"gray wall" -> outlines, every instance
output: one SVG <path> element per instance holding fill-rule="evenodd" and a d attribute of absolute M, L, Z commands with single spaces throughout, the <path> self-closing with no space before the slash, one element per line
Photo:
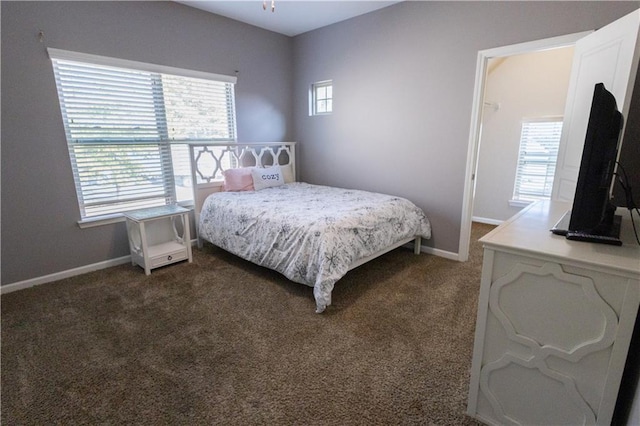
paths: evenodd
<path fill-rule="evenodd" d="M 629 114 L 625 118 L 625 129 L 619 155 L 619 161 L 626 174 L 629 181 L 629 185 L 632 189 L 632 197 L 636 207 L 640 208 L 640 72 L 637 72 L 634 89 L 631 101 Z M 619 206 L 632 207 L 627 204 L 627 199 L 623 189 L 619 184 L 615 184 L 613 193 L 614 195 L 614 204 Z M 640 412 L 636 414 L 640 417 Z"/>
<path fill-rule="evenodd" d="M 477 50 L 597 28 L 639 7 L 639 2 L 498 3 L 490 2 L 405 2 L 292 39 L 172 2 L 6 2 L 1 2 L 2 171 L 1 284 L 8 284 L 128 255 L 128 247 L 123 223 L 80 230 L 76 224 L 79 214 L 51 66 L 44 49 L 50 47 L 224 74 L 240 71 L 237 91 L 238 134 L 240 141 L 299 140 L 299 169 L 304 180 L 373 190 L 407 196 L 425 210 L 433 222 L 433 239 L 426 243 L 444 251 L 457 252 L 465 166 Z M 323 79 L 334 79 L 336 112 L 331 116 L 308 117 L 308 85 Z M 45 43 L 38 42 L 38 30 L 45 32 Z"/>
<path fill-rule="evenodd" d="M 302 179 L 311 182 L 380 191 L 407 197 L 425 210 L 433 225 L 433 238 L 425 243 L 439 249 L 454 253 L 458 251 L 465 172 L 477 54 L 481 50 L 599 28 L 638 8 L 638 2 L 415 2 L 401 2 L 381 10 L 296 37 L 294 41 L 295 88 L 294 94 L 296 135 L 300 144 L 300 171 Z M 329 116 L 308 117 L 307 96 L 310 83 L 331 78 L 334 84 L 334 113 Z"/>
<path fill-rule="evenodd" d="M 81 230 L 77 225 L 79 214 L 51 63 L 44 49 L 49 47 L 230 75 L 239 70 L 236 96 L 238 137 L 240 141 L 293 140 L 292 113 L 292 39 L 287 37 L 172 2 L 1 2 L 2 170 L 1 284 L 8 284 L 128 255 L 128 246 L 124 223 Z M 44 30 L 45 42 L 40 44 L 37 35 L 39 30 Z"/>

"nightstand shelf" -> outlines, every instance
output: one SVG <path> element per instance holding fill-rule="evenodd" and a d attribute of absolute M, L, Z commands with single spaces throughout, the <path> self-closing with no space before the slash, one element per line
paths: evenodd
<path fill-rule="evenodd" d="M 186 260 L 192 263 L 192 256 L 189 223 L 189 209 L 173 205 L 131 211 L 125 213 L 131 256 L 132 265 L 138 265 L 142 267 L 147 275 L 155 268 Z"/>

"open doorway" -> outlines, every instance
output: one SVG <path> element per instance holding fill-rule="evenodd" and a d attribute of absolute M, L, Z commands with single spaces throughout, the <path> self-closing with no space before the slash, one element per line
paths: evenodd
<path fill-rule="evenodd" d="M 474 197 L 476 189 L 476 179 L 478 168 L 478 162 L 483 126 L 482 122 L 486 112 L 503 108 L 499 101 L 486 98 L 488 77 L 492 64 L 495 69 L 505 63 L 510 57 L 529 54 L 574 46 L 577 41 L 591 32 L 584 32 L 569 35 L 480 51 L 478 55 L 470 137 L 467 159 L 466 180 L 463 203 L 461 231 L 459 249 L 459 260 L 465 262 L 468 258 L 472 218 L 474 214 Z M 512 179 L 510 185 L 514 185 Z M 502 155 L 497 158 L 498 162 Z M 517 143 L 519 147 L 519 138 Z"/>
<path fill-rule="evenodd" d="M 562 127 L 562 117 L 564 112 L 574 50 L 573 46 L 569 46 L 522 54 L 488 59 L 482 114 L 472 218 L 476 222 L 497 225 L 510 218 L 531 202 L 550 198 Z"/>

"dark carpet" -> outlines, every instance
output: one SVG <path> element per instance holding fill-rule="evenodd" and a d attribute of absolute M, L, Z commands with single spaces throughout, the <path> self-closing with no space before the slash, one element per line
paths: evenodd
<path fill-rule="evenodd" d="M 494 227 L 474 223 L 470 260 L 462 263 L 424 254 L 416 256 L 407 248 L 397 249 L 352 271 L 335 285 L 332 305 L 322 314 L 315 314 L 312 288 L 291 282 L 275 272 L 261 268 L 211 246 L 194 251 L 194 264 L 182 263 L 155 270 L 147 277 L 141 268 L 127 264 L 3 295 L 1 302 L 2 322 L 1 361 L 1 419 L 3 425 L 68 424 L 381 425 L 473 425 L 478 424 L 465 415 L 482 256 L 477 239 Z"/>

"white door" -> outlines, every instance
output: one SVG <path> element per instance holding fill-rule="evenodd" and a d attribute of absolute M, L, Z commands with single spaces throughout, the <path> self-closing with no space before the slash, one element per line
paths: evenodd
<path fill-rule="evenodd" d="M 614 94 L 619 109 L 626 119 L 628 112 L 640 55 L 640 9 L 639 9 L 579 40 L 576 44 L 565 109 L 563 130 L 561 138 L 552 194 L 552 200 L 573 201 L 581 159 L 595 83 L 603 82 L 606 89 Z"/>

